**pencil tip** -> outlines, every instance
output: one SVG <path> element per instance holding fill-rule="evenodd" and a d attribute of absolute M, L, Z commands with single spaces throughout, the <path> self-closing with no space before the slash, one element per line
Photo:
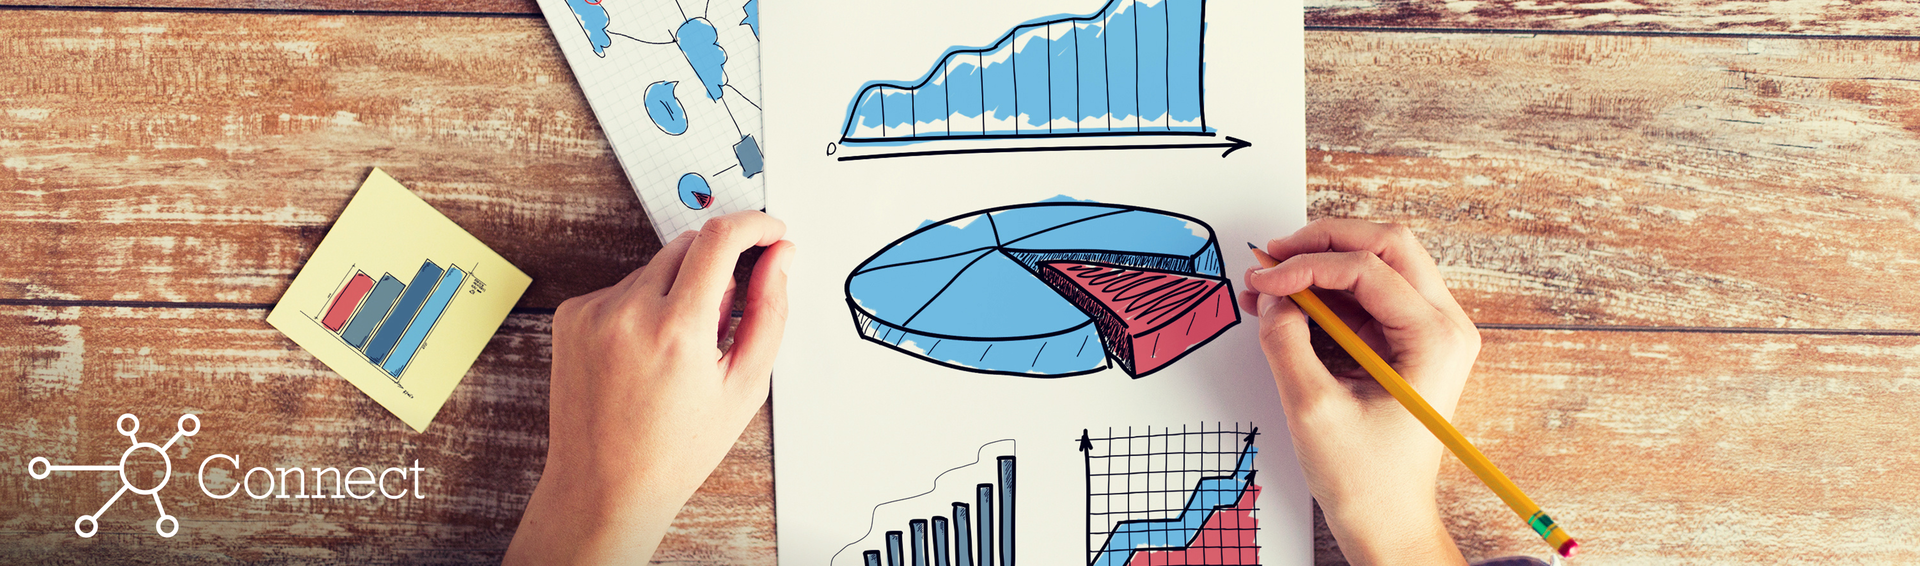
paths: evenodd
<path fill-rule="evenodd" d="M 1248 241 L 1247 246 L 1251 249 L 1260 249 L 1256 245 Z"/>

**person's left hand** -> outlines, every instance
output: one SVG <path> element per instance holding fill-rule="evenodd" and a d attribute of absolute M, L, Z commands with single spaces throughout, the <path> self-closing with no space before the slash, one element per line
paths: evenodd
<path fill-rule="evenodd" d="M 565 301 L 554 314 L 549 445 L 546 467 L 506 556 L 508 563 L 642 562 L 649 559 L 673 517 L 724 457 L 743 428 L 768 397 L 771 367 L 781 339 L 787 314 L 786 271 L 796 248 L 783 238 L 786 225 L 762 212 L 741 212 L 709 220 L 699 232 L 687 232 L 667 243 L 649 263 L 614 286 Z M 748 282 L 744 315 L 729 350 L 718 350 L 713 331 L 726 323 L 735 289 L 732 276 L 738 255 L 754 246 L 766 246 Z"/>

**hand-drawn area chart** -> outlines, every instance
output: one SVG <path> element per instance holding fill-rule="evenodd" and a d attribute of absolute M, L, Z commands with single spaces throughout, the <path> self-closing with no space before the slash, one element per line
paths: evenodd
<path fill-rule="evenodd" d="M 875 505 L 866 534 L 841 548 L 828 562 L 832 566 L 1016 566 L 1016 442 L 1010 439 L 992 441 L 978 448 L 973 462 L 947 470 L 936 476 L 927 492 Z M 880 521 L 907 517 L 904 530 L 884 530 L 879 538 L 874 536 Z M 941 484 L 950 474 L 955 478 Z M 978 482 L 968 488 L 966 481 Z M 897 523 L 883 528 L 898 528 Z"/>
<path fill-rule="evenodd" d="M 829 145 L 829 155 L 842 152 L 839 161 L 971 153 L 1143 149 L 1222 148 L 1222 157 L 1252 144 L 1229 135 L 1224 142 L 1192 142 L 1185 138 L 1217 136 L 1206 120 L 1204 88 L 1205 0 L 1111 0 L 1091 15 L 1043 17 L 1016 26 L 985 48 L 950 48 L 922 78 L 911 82 L 872 81 L 862 86 L 849 105 L 838 145 Z M 897 146 L 924 143 L 941 147 L 900 151 Z"/>
<path fill-rule="evenodd" d="M 483 291 L 486 286 L 468 270 L 453 264 L 443 268 L 430 259 L 425 261 L 409 281 L 402 281 L 390 273 L 383 273 L 377 281 L 365 271 L 352 269 L 327 299 L 320 315 L 302 312 L 346 345 L 365 356 L 367 361 L 398 382 L 460 291 L 463 282 L 471 287 L 470 293 Z"/>
<path fill-rule="evenodd" d="M 1257 426 L 1243 432 L 1237 422 L 1230 431 L 1217 424 L 1210 430 L 1203 422 L 1196 431 L 1187 427 L 1117 431 L 1110 429 L 1097 438 L 1084 430 L 1079 444 L 1086 463 L 1087 491 L 1087 555 L 1090 566 L 1254 566 L 1259 564 L 1257 500 L 1260 489 L 1254 482 Z"/>
<path fill-rule="evenodd" d="M 1211 227 L 1194 218 L 1154 209 L 1078 201 L 1058 196 L 1045 202 L 972 212 L 927 225 L 885 246 L 855 269 L 846 282 L 846 296 L 857 330 L 863 339 L 944 366 L 972 372 L 1046 378 L 1087 374 L 1117 365 L 1134 379 L 1155 373 L 1207 343 L 1240 321 L 1232 284 L 1224 278 L 1219 246 Z"/>
<path fill-rule="evenodd" d="M 755 178 L 764 168 L 759 132 L 758 27 L 757 1 L 685 2 L 678 0 L 563 0 L 566 9 L 585 36 L 594 57 L 586 57 L 571 32 L 560 39 L 576 75 L 648 211 L 664 235 L 698 227 L 701 216 L 684 213 L 706 209 L 728 197 L 742 209 L 764 209 L 764 196 L 757 185 L 737 181 Z M 685 207 L 677 212 L 654 206 L 675 202 Z M 557 35 L 565 24 L 556 17 L 549 20 Z M 694 89 L 692 96 L 681 96 L 683 82 Z M 731 196 L 716 192 L 716 187 L 736 191 Z M 731 11 L 720 26 L 712 21 Z M 543 8 L 553 15 L 559 8 Z"/>

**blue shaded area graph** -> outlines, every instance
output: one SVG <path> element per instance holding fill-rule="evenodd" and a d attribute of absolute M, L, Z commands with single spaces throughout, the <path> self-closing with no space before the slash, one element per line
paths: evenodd
<path fill-rule="evenodd" d="M 984 48 L 950 48 L 922 78 L 911 82 L 872 81 L 862 87 L 849 105 L 841 139 L 843 143 L 925 141 L 929 140 L 1130 135 L 1212 135 L 1205 118 L 1204 85 L 1205 0 L 1109 0 L 1099 11 L 1089 15 L 1048 17 L 1020 24 Z"/>
<path fill-rule="evenodd" d="M 1258 565 L 1255 468 L 1257 426 L 1243 433 L 1237 423 L 1231 431 L 1216 424 L 1211 430 L 1203 423 L 1196 431 L 1184 426 L 1179 429 L 1109 431 L 1099 438 L 1084 430 L 1079 444 L 1086 463 L 1089 566 L 1125 566 L 1149 564 L 1157 566 L 1206 565 Z"/>

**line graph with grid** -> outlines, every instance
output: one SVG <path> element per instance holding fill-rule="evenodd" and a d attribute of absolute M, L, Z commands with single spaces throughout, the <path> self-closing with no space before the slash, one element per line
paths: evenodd
<path fill-rule="evenodd" d="M 1179 427 L 1108 429 L 1099 437 L 1084 429 L 1079 442 L 1086 470 L 1086 552 L 1090 566 L 1253 566 L 1259 564 L 1257 500 L 1260 488 L 1254 483 L 1257 427 L 1247 424 L 1198 423 Z"/>

